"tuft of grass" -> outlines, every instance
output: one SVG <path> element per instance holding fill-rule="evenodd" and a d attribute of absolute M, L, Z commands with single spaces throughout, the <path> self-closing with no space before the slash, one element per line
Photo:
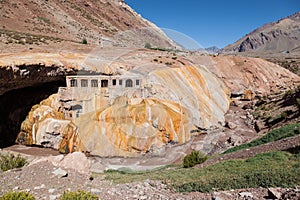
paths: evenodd
<path fill-rule="evenodd" d="M 82 190 L 79 190 L 75 192 L 70 191 L 66 192 L 65 191 L 61 198 L 61 200 L 97 200 L 100 199 L 96 196 L 98 195 L 93 194 L 90 192 L 86 192 Z"/>
<path fill-rule="evenodd" d="M 12 154 L 0 154 L 0 169 L 3 171 L 5 171 L 16 168 L 20 168 L 24 166 L 27 162 L 25 158 L 24 158 L 19 155 L 16 156 Z"/>
<path fill-rule="evenodd" d="M 1 197 L 0 196 L 0 200 L 35 200 L 35 198 L 30 194 L 26 192 L 22 191 L 18 192 L 8 192 Z"/>
<path fill-rule="evenodd" d="M 151 172 L 123 174 L 116 172 L 106 173 L 106 179 L 113 180 L 114 183 L 123 183 L 141 181 L 147 179 L 160 180 L 168 184 L 169 187 L 179 192 L 194 192 L 192 191 L 209 192 L 219 190 L 225 190 L 255 187 L 293 187 L 300 184 L 300 154 L 293 154 L 286 152 L 278 151 L 261 154 L 246 160 L 232 160 L 214 164 L 204 168 L 184 168 L 174 167 L 158 171 Z"/>
<path fill-rule="evenodd" d="M 37 17 L 37 19 L 41 21 L 46 23 L 47 24 L 51 24 L 50 20 L 47 18 L 41 17 Z"/>
<path fill-rule="evenodd" d="M 224 154 L 229 153 L 240 150 L 249 148 L 276 141 L 280 140 L 285 138 L 294 136 L 299 135 L 300 129 L 300 123 L 295 123 L 297 124 L 291 124 L 272 131 L 260 138 L 252 141 L 252 142 L 240 145 L 227 150 L 227 151 L 224 152 Z"/>

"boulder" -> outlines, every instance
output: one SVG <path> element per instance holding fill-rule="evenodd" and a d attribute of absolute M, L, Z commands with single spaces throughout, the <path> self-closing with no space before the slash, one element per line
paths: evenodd
<path fill-rule="evenodd" d="M 74 153 L 67 154 L 64 158 L 59 164 L 59 166 L 65 169 L 71 169 L 76 171 L 79 173 L 89 175 L 91 172 L 91 164 L 90 160 L 86 157 L 84 153 L 78 152 L 72 152 Z"/>
<path fill-rule="evenodd" d="M 257 120 L 255 120 L 254 125 L 255 130 L 258 134 L 264 127 L 263 123 Z"/>
<path fill-rule="evenodd" d="M 268 188 L 268 197 L 272 199 L 281 199 L 282 193 L 280 188 Z"/>
<path fill-rule="evenodd" d="M 52 173 L 59 173 L 66 170 L 61 170 L 63 169 L 67 169 L 73 170 L 79 173 L 87 175 L 90 175 L 91 171 L 91 161 L 87 158 L 85 154 L 80 152 L 74 152 L 66 155 L 50 156 L 39 158 L 38 158 L 29 163 L 29 166 L 32 165 L 38 164 L 42 162 L 49 162 L 53 165 L 57 167 L 59 167 L 60 168 L 56 170 Z"/>
<path fill-rule="evenodd" d="M 33 106 L 28 115 L 21 125 L 21 130 L 15 142 L 24 145 L 38 145 L 59 150 L 60 152 L 65 153 L 73 152 L 75 149 L 75 143 L 78 132 L 78 129 L 74 123 L 69 120 L 65 120 L 64 115 L 58 111 L 59 107 L 58 103 L 59 101 L 58 96 L 55 94 L 44 100 L 40 104 Z"/>
<path fill-rule="evenodd" d="M 224 125 L 230 129 L 236 129 L 237 127 L 238 126 L 234 123 L 232 122 L 226 122 L 226 125 Z"/>
<path fill-rule="evenodd" d="M 63 177 L 67 177 L 68 176 L 68 172 L 67 171 L 60 168 L 57 169 L 52 172 L 52 173 L 57 176 L 61 178 Z"/>

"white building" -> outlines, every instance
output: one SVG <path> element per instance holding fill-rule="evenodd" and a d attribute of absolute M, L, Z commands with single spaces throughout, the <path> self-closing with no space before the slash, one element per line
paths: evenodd
<path fill-rule="evenodd" d="M 113 102 L 116 97 L 125 95 L 129 98 L 133 98 L 144 97 L 144 91 L 143 86 L 145 83 L 142 76 L 138 74 L 127 72 L 126 74 L 119 76 L 95 75 L 82 75 L 66 76 L 66 87 L 60 87 L 58 93 L 60 96 L 61 110 L 64 114 L 67 119 L 73 119 L 78 117 L 81 115 L 92 112 L 109 105 Z"/>

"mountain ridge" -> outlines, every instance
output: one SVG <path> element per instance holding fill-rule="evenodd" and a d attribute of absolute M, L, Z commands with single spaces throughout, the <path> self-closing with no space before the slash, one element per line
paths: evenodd
<path fill-rule="evenodd" d="M 228 45 L 222 49 L 222 53 L 252 52 L 267 52 L 276 53 L 284 51 L 290 51 L 300 46 L 300 36 L 299 32 L 300 28 L 299 24 L 300 20 L 300 12 L 291 15 L 287 17 L 281 19 L 276 22 L 271 22 L 264 25 L 258 28 L 247 34 L 240 39 L 235 42 L 235 43 Z"/>

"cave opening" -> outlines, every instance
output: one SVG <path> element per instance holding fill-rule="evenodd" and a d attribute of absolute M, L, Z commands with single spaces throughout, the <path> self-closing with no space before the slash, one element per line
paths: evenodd
<path fill-rule="evenodd" d="M 38 84 L 33 86 L 23 88 L 9 91 L 0 96 L 1 113 L 0 116 L 0 148 L 8 147 L 14 145 L 18 134 L 19 133 L 21 124 L 25 119 L 33 105 L 39 104 L 43 100 L 47 98 L 51 95 L 57 92 L 59 87 L 64 87 L 67 85 L 63 77 L 61 80 Z"/>

